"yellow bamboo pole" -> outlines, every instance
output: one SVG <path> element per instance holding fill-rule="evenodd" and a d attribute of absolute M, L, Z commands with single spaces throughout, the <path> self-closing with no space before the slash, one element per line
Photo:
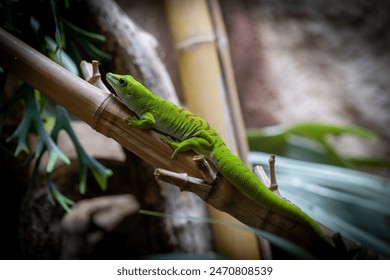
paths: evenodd
<path fill-rule="evenodd" d="M 237 143 L 237 153 L 241 158 L 245 162 L 249 165 L 248 152 L 249 151 L 244 123 L 242 116 L 234 75 L 230 52 L 229 44 L 226 32 L 221 10 L 219 3 L 219 0 L 207 0 L 208 5 L 216 38 L 216 43 L 218 56 L 221 72 L 223 76 L 224 89 L 226 90 L 226 99 L 228 106 L 227 110 L 230 110 L 230 121 L 232 125 L 234 137 Z"/>
<path fill-rule="evenodd" d="M 166 7 L 168 19 L 177 53 L 179 71 L 185 97 L 190 110 L 209 121 L 217 129 L 233 152 L 237 152 L 237 140 L 232 129 L 232 122 L 226 102 L 226 84 L 223 80 L 221 65 L 217 51 L 216 38 L 211 18 L 206 1 L 198 0 L 166 0 Z M 224 226 L 214 224 L 213 228 L 217 251 L 236 259 L 258 259 L 259 255 L 257 239 L 253 234 Z M 216 219 L 231 221 L 236 221 L 234 218 L 210 207 L 210 216 Z"/>

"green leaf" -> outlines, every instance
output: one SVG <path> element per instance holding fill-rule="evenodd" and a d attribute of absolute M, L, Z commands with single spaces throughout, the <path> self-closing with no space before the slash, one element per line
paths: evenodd
<path fill-rule="evenodd" d="M 91 58 L 100 59 L 98 58 L 109 60 L 112 58 L 111 54 L 105 52 L 97 48 L 96 46 L 89 42 L 85 40 L 80 40 L 83 42 L 82 45 L 83 48 L 88 54 Z"/>
<path fill-rule="evenodd" d="M 61 19 L 64 25 L 64 30 L 68 38 L 69 44 L 69 51 L 77 61 L 81 61 L 81 57 L 76 44 L 82 48 L 86 52 L 90 58 L 98 60 L 111 60 L 112 58 L 111 54 L 103 51 L 96 47 L 94 43 L 101 43 L 106 41 L 105 36 L 87 31 L 75 25 L 64 19 Z M 80 59 L 76 59 L 79 57 Z"/>
<path fill-rule="evenodd" d="M 293 125 L 286 129 L 286 133 L 291 133 L 306 137 L 311 138 L 320 142 L 326 137 L 331 136 L 338 136 L 347 134 L 350 135 L 367 139 L 376 139 L 376 134 L 366 129 L 360 127 L 349 125 L 342 125 L 326 124 L 311 122 L 305 123 L 300 123 Z"/>
<path fill-rule="evenodd" d="M 68 134 L 72 141 L 77 152 L 80 169 L 80 191 L 83 195 L 86 191 L 86 181 L 88 168 L 92 171 L 92 173 L 102 190 L 107 190 L 107 179 L 113 174 L 111 170 L 106 168 L 96 160 L 88 155 L 80 143 L 77 137 L 70 124 L 70 119 L 69 115 L 65 109 L 57 104 L 56 109 L 56 122 L 51 134 L 54 140 L 56 139 L 60 130 L 64 129 Z"/>
<path fill-rule="evenodd" d="M 45 39 L 46 47 L 48 51 L 49 55 L 50 58 L 67 69 L 73 73 L 78 76 L 79 74 L 78 68 L 77 66 L 70 56 L 62 49 L 58 49 L 55 42 L 50 37 L 46 36 L 43 38 Z"/>
<path fill-rule="evenodd" d="M 19 101 L 24 100 L 26 106 L 26 110 L 24 115 L 18 126 L 12 135 L 5 140 L 9 142 L 16 140 L 17 142 L 17 146 L 15 150 L 14 156 L 16 157 L 23 151 L 29 154 L 29 150 L 27 146 L 27 136 L 36 116 L 35 115 L 34 104 L 30 104 L 29 100 L 32 94 L 33 94 L 33 90 L 29 87 L 23 84 L 17 91 L 15 95 L 12 100 L 12 104 L 8 105 L 11 106 L 3 113 L 5 113 L 2 118 L 4 120 L 6 116 L 11 110 Z"/>
<path fill-rule="evenodd" d="M 32 30 L 36 36 L 38 36 L 41 29 L 41 26 L 38 20 L 33 16 L 31 16 L 30 19 L 30 25 L 32 29 Z"/>
<path fill-rule="evenodd" d="M 106 37 L 103 35 L 102 35 L 87 31 L 77 26 L 62 18 L 62 22 L 74 32 L 77 33 L 82 36 L 91 40 L 93 40 L 97 42 L 102 42 L 102 43 L 106 41 Z"/>
<path fill-rule="evenodd" d="M 95 169 L 97 168 L 92 169 L 92 172 L 101 189 L 104 191 L 108 190 L 107 189 L 107 182 L 109 177 L 112 176 L 113 172 L 109 169 L 103 167 L 103 169 Z"/>
<path fill-rule="evenodd" d="M 370 140 L 375 139 L 376 135 L 372 132 L 366 129 L 354 126 L 346 125 L 344 126 L 340 125 L 326 124 L 310 122 L 311 123 L 298 123 L 288 127 L 276 126 L 268 127 L 260 129 L 252 129 L 247 131 L 248 143 L 251 150 L 271 153 L 296 159 L 329 164 L 351 168 L 356 168 L 355 162 L 361 166 L 365 163 L 368 164 L 364 167 L 373 166 L 372 162 L 366 161 L 363 159 L 350 159 L 339 152 L 334 145 L 330 143 L 328 138 L 337 136 L 350 135 Z M 381 163 L 387 164 L 390 161 L 376 161 L 377 165 Z"/>
<path fill-rule="evenodd" d="M 47 190 L 48 198 L 54 206 L 55 204 L 54 198 L 66 212 L 70 212 L 72 210 L 69 208 L 75 204 L 75 202 L 63 195 L 57 188 L 52 180 L 51 175 L 50 173 L 48 176 Z"/>
<path fill-rule="evenodd" d="M 70 164 L 70 160 L 69 159 L 62 151 L 58 149 L 56 145 L 53 145 L 53 148 L 49 149 L 49 159 L 47 165 L 46 172 L 51 173 L 54 169 L 55 164 L 57 160 L 57 159 L 61 159 L 64 163 L 69 165 Z"/>
<path fill-rule="evenodd" d="M 56 55 L 58 51 L 65 48 L 65 42 L 62 30 L 62 28 L 57 16 L 57 8 L 56 3 L 54 0 L 50 0 L 51 10 L 52 8 L 52 13 L 54 21 L 55 29 L 55 33 L 56 47 L 54 51 L 54 55 Z"/>
<path fill-rule="evenodd" d="M 27 135 L 32 122 L 32 119 L 25 115 L 25 116 L 19 124 L 18 126 L 12 135 L 5 140 L 9 142 L 16 140 L 17 142 L 17 146 L 15 150 L 14 155 L 16 158 L 23 151 L 29 154 L 29 150 L 27 146 Z"/>

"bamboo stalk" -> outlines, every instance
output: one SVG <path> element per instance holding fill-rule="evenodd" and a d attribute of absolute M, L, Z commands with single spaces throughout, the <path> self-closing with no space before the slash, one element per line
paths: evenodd
<path fill-rule="evenodd" d="M 174 43 L 176 47 L 180 74 L 184 93 L 189 108 L 196 114 L 205 118 L 220 132 L 230 149 L 234 152 L 238 151 L 235 129 L 230 111 L 231 107 L 225 102 L 228 100 L 226 91 L 228 83 L 222 73 L 220 55 L 217 51 L 216 36 L 206 1 L 192 0 L 179 1 L 167 0 L 166 5 L 168 19 L 173 36 Z M 227 228 L 220 225 L 213 225 L 216 247 L 219 252 L 237 259 L 258 259 L 259 255 L 257 239 L 253 234 L 232 228 Z M 210 217 L 227 221 L 237 221 L 225 213 L 210 208 Z M 231 81 L 229 89 L 235 88 Z M 229 65 L 224 64 L 226 70 Z"/>
<path fill-rule="evenodd" d="M 245 128 L 238 97 L 237 89 L 234 76 L 233 68 L 231 60 L 229 44 L 225 28 L 221 10 L 218 0 L 207 0 L 208 7 L 216 39 L 216 48 L 225 90 L 226 90 L 226 99 L 228 106 L 227 110 L 229 110 L 231 123 L 233 128 L 233 133 L 237 143 L 237 153 L 243 161 L 249 165 L 248 152 L 249 151 L 246 136 Z"/>
<path fill-rule="evenodd" d="M 249 151 L 244 122 L 238 97 L 237 87 L 236 86 L 230 52 L 229 43 L 225 28 L 220 5 L 218 0 L 207 0 L 207 2 L 211 17 L 216 37 L 216 44 L 219 61 L 224 83 L 224 87 L 226 90 L 226 96 L 228 107 L 230 114 L 230 119 L 233 129 L 234 136 L 237 143 L 237 153 L 244 162 L 249 166 L 250 162 L 248 156 Z M 259 240 L 259 249 L 261 258 L 266 259 L 272 259 L 272 254 L 270 244 L 265 239 L 261 238 Z"/>

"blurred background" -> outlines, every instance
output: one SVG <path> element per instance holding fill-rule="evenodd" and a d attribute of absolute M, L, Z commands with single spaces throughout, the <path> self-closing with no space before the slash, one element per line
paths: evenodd
<path fill-rule="evenodd" d="M 390 78 L 390 5 L 389 1 L 353 1 L 319 0 L 313 1 L 251 0 L 245 1 L 223 0 L 219 1 L 187 1 L 192 8 L 192 13 L 201 17 L 204 10 L 216 31 L 215 6 L 223 21 L 222 45 L 227 46 L 234 80 L 233 87 L 240 106 L 229 118 L 242 118 L 243 131 L 242 135 L 249 144 L 249 161 L 253 164 L 262 164 L 268 171 L 268 154 L 277 154 L 277 176 L 282 193 L 319 221 L 357 243 L 362 243 L 386 256 L 390 255 L 390 144 Z M 27 188 L 33 168 L 14 160 L 7 139 L 20 121 L 20 113 L 8 118 L 2 132 L 2 178 L 9 178 L 14 186 L 4 190 L 12 211 L 5 218 L 8 230 L 4 232 L 2 258 L 56 259 L 61 258 L 121 258 L 178 253 L 193 254 L 183 257 L 273 258 L 291 258 L 289 254 L 263 244 L 259 252 L 244 252 L 242 243 L 233 249 L 218 242 L 221 237 L 207 225 L 197 226 L 190 221 L 173 224 L 148 217 L 132 219 L 134 228 L 142 228 L 130 242 L 129 237 L 136 229 L 116 229 L 107 237 L 102 232 L 85 238 L 87 245 L 71 253 L 63 245 L 60 223 L 65 214 L 61 201 L 67 204 L 57 192 L 50 190 L 57 201 L 55 211 L 47 198 L 46 178 L 37 189 Z M 144 81 L 151 81 L 137 62 L 137 54 L 131 51 L 125 56 L 121 33 L 114 35 L 118 24 L 109 25 L 100 20 L 114 11 L 97 9 L 97 1 L 13 1 L 1 0 L 1 27 L 79 75 L 81 60 L 100 60 L 102 74 L 109 71 L 121 73 L 130 72 Z M 73 118 L 72 126 L 82 145 L 89 155 L 98 159 L 114 173 L 109 185 L 114 194 L 132 193 L 141 201 L 141 207 L 167 213 L 167 206 L 161 206 L 161 201 L 173 188 L 156 187 L 152 181 L 153 168 L 141 162 L 114 141 L 92 130 L 88 125 Z M 117 8 L 137 26 L 135 33 L 148 33 L 164 69 L 148 66 L 160 74 L 165 71 L 174 91 L 185 106 L 189 106 L 194 97 L 186 95 L 186 80 L 180 62 L 180 49 L 189 48 L 175 40 L 180 21 L 171 18 L 177 1 L 137 0 L 117 0 Z M 102 196 L 90 173 L 86 197 L 78 193 L 79 170 L 72 163 L 72 170 L 60 165 L 53 174 L 58 190 L 74 200 Z M 73 141 L 66 136 L 60 137 L 57 144 L 72 161 L 77 161 L 78 157 Z M 2 69 L 2 97 L 6 99 L 13 95 L 17 82 Z M 202 205 L 195 215 L 207 215 L 209 211 L 200 199 L 192 197 L 179 204 Z M 130 191 L 124 186 L 140 182 L 143 188 Z M 112 245 L 125 244 L 119 253 L 108 249 Z M 212 114 L 217 104 L 204 104 L 205 110 Z M 199 79 L 200 91 L 210 86 L 205 79 Z M 209 38 L 202 38 L 207 43 L 215 43 L 218 33 Z M 236 129 L 232 122 L 227 121 L 227 131 Z M 189 225 L 193 226 L 185 237 L 180 235 Z M 194 33 L 202 27 L 193 24 Z M 135 175 L 148 172 L 142 179 Z M 58 49 L 65 51 L 57 59 Z M 162 236 L 152 234 L 162 231 Z M 258 247 L 256 242 L 248 247 Z M 150 191 L 158 188 L 158 194 Z M 193 212 L 184 213 L 191 217 Z M 241 152 L 247 149 L 238 147 Z"/>

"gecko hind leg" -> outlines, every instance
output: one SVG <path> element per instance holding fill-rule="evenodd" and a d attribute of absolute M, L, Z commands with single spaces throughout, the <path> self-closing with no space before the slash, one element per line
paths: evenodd
<path fill-rule="evenodd" d="M 185 140 L 181 142 L 177 140 L 175 140 L 168 136 L 164 136 L 160 138 L 163 142 L 171 146 L 174 150 L 173 155 L 172 153 L 172 158 L 176 160 L 178 153 L 187 151 L 192 150 L 200 154 L 206 155 L 209 154 L 212 149 L 212 144 L 203 138 L 195 137 L 190 138 Z"/>
<path fill-rule="evenodd" d="M 167 136 L 162 136 L 161 135 L 160 140 L 163 142 L 167 144 L 173 148 L 175 149 L 179 146 L 181 142 L 178 140 L 171 138 L 173 137 Z"/>

